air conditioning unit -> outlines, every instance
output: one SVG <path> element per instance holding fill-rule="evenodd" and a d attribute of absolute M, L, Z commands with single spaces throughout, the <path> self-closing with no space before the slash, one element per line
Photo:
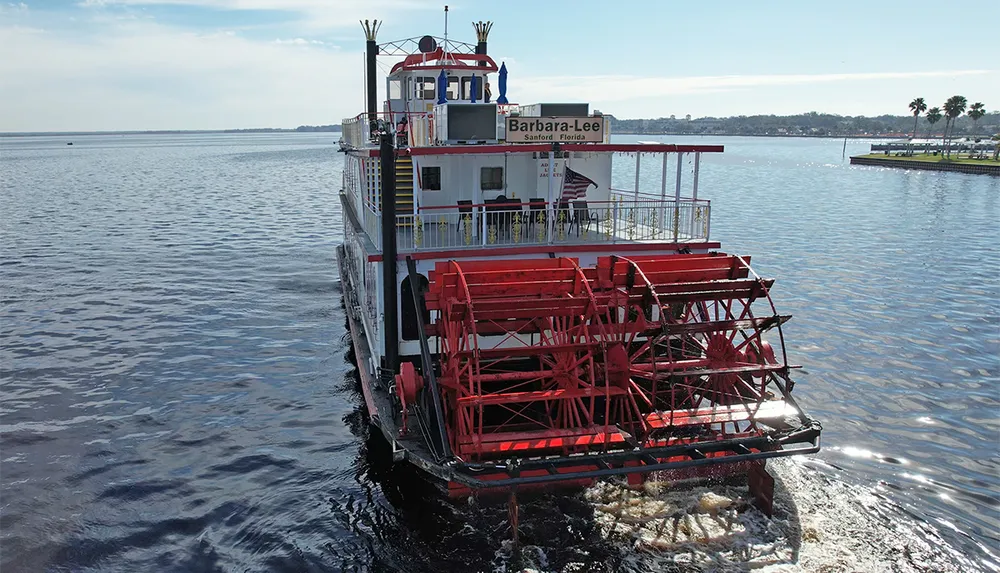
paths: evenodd
<path fill-rule="evenodd" d="M 440 142 L 454 144 L 459 143 L 464 144 L 495 143 L 497 139 L 497 105 L 493 103 L 482 103 L 448 102 L 434 107 L 435 129 L 435 139 Z"/>

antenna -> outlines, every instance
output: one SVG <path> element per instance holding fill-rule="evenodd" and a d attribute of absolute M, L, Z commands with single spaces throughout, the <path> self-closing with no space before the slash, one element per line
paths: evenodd
<path fill-rule="evenodd" d="M 447 63 L 449 56 L 448 31 L 448 15 L 449 9 L 448 5 L 445 5 L 444 10 L 444 24 L 445 22 L 444 30 L 443 55 L 442 62 Z"/>

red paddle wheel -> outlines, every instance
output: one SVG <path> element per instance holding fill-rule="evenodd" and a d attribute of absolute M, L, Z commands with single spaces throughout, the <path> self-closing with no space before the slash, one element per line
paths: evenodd
<path fill-rule="evenodd" d="M 426 307 L 435 313 L 428 333 L 437 337 L 438 374 L 446 428 L 452 452 L 465 461 L 631 449 L 763 436 L 796 411 L 781 398 L 791 390 L 780 327 L 789 317 L 778 315 L 767 293 L 774 281 L 753 275 L 746 258 L 716 254 L 600 258 L 595 267 L 581 268 L 573 258 L 439 263 L 431 275 Z M 777 326 L 781 361 L 762 335 Z M 761 300 L 765 312 L 756 315 L 751 307 Z M 708 457 L 728 455 L 719 450 Z"/>

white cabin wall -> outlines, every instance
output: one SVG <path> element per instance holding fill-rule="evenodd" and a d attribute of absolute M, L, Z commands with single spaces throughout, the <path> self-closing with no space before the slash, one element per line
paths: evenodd
<path fill-rule="evenodd" d="M 441 167 L 442 178 L 440 191 L 422 189 L 421 207 L 456 205 L 458 200 L 470 200 L 477 204 L 487 200 L 493 200 L 502 194 L 513 200 L 525 200 L 534 196 L 535 175 L 535 163 L 530 154 L 505 155 L 501 154 L 478 154 L 461 156 L 439 155 L 414 156 L 415 169 L 437 166 Z M 505 189 L 495 190 L 480 190 L 482 167 L 504 167 L 504 177 Z"/>
<path fill-rule="evenodd" d="M 548 159 L 543 157 L 535 158 L 529 153 L 497 154 L 441 155 L 414 155 L 414 168 L 418 171 L 425 167 L 441 166 L 441 191 L 422 189 L 420 207 L 445 206 L 455 206 L 459 200 L 470 200 L 477 204 L 487 200 L 492 200 L 502 194 L 514 201 L 526 201 L 531 198 L 548 198 Z M 611 181 L 611 154 L 583 153 L 572 153 L 569 159 L 557 159 L 553 193 L 557 198 L 561 191 L 564 165 L 567 161 L 572 169 L 593 180 L 598 186 L 588 188 L 587 201 L 608 201 Z M 481 171 L 482 167 L 505 167 L 504 176 L 505 190 L 480 190 Z M 421 173 L 417 177 L 422 187 L 423 183 Z"/>

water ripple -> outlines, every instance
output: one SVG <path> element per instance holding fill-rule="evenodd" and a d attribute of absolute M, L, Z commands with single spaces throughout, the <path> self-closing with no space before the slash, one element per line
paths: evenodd
<path fill-rule="evenodd" d="M 791 359 L 803 365 L 796 390 L 808 410 L 824 422 L 826 450 L 810 461 L 778 463 L 780 515 L 771 521 L 749 509 L 739 490 L 713 486 L 714 495 L 728 495 L 734 509 L 705 514 L 699 488 L 627 493 L 614 483 L 566 495 L 526 497 L 519 554 L 507 543 L 506 508 L 487 499 L 451 504 L 428 493 L 406 469 L 388 465 L 384 444 L 366 436 L 355 376 L 349 364 L 334 251 L 340 236 L 340 161 L 329 134 L 76 137 L 72 148 L 56 138 L 0 138 L 0 278 L 0 493 L 0 571 L 368 571 L 515 570 L 519 564 L 549 571 L 741 570 L 759 565 L 764 571 L 999 571 L 1000 469 L 997 383 L 1000 379 L 1000 200 L 1000 180 L 987 177 L 852 167 L 841 162 L 842 141 L 727 137 L 725 155 L 703 158 L 701 191 L 713 201 L 713 234 L 732 252 L 752 254 L 758 272 L 778 278 L 774 293 L 780 311 L 796 315 L 785 330 Z M 630 161 L 614 176 L 630 185 Z M 659 166 L 644 165 L 643 177 L 659 178 Z M 691 539 L 692 527 L 703 527 L 711 538 Z"/>

